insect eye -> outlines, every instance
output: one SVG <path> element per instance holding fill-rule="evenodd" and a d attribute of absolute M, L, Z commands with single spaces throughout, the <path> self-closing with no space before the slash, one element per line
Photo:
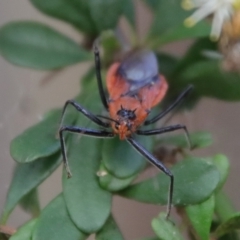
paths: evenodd
<path fill-rule="evenodd" d="M 134 113 L 129 115 L 129 120 L 135 120 L 136 117 Z"/>

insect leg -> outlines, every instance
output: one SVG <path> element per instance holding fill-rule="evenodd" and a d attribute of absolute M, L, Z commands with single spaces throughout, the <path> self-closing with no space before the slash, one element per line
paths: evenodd
<path fill-rule="evenodd" d="M 97 81 L 98 85 L 99 92 L 102 103 L 106 110 L 108 111 L 108 105 L 105 93 L 103 87 L 101 73 L 101 63 L 100 59 L 99 50 L 97 45 L 95 42 L 94 47 L 95 64 L 95 65 Z"/>
<path fill-rule="evenodd" d="M 60 126 L 62 125 L 63 119 L 66 109 L 69 104 L 73 106 L 76 110 L 80 112 L 88 118 L 97 124 L 103 127 L 108 127 L 110 126 L 109 123 L 104 122 L 95 115 L 84 108 L 79 104 L 73 100 L 68 100 L 65 104 L 63 108 L 62 113 L 61 119 Z"/>
<path fill-rule="evenodd" d="M 144 123 L 144 125 L 148 125 L 154 123 L 163 117 L 178 105 L 187 95 L 193 88 L 193 85 L 188 85 L 187 88 L 186 87 L 177 98 L 168 108 L 161 112 L 157 115 L 151 119 L 150 120 L 146 120 Z"/>
<path fill-rule="evenodd" d="M 155 157 L 149 152 L 141 145 L 135 140 L 133 138 L 129 137 L 127 140 L 137 151 L 145 157 L 146 157 L 149 162 L 162 171 L 168 176 L 170 177 L 169 192 L 168 196 L 167 213 L 166 218 L 168 218 L 169 217 L 172 205 L 173 190 L 174 182 L 174 177 L 170 170 L 164 166 L 164 165 L 160 160 Z"/>
<path fill-rule="evenodd" d="M 174 125 L 163 127 L 158 129 L 148 130 L 138 130 L 135 132 L 139 135 L 147 135 L 145 136 L 151 135 L 155 135 L 164 133 L 169 132 L 170 132 L 181 129 L 184 130 L 187 141 L 190 149 L 194 148 L 193 147 L 190 139 L 189 133 L 185 125 L 176 124 L 178 125 Z"/>
<path fill-rule="evenodd" d="M 107 138 L 112 137 L 115 135 L 111 132 L 108 132 L 104 130 L 96 130 L 84 128 L 73 126 L 62 126 L 59 131 L 60 142 L 61 146 L 61 150 L 63 158 L 64 165 L 66 169 L 68 178 L 70 178 L 72 175 L 69 166 L 66 154 L 66 148 L 64 139 L 63 134 L 63 132 L 67 132 L 78 133 L 85 135 L 90 136 L 101 138 Z"/>

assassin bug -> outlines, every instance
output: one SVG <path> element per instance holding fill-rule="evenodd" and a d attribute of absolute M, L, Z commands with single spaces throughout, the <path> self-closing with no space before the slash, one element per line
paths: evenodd
<path fill-rule="evenodd" d="M 193 86 L 188 86 L 169 107 L 149 120 L 147 118 L 152 108 L 160 102 L 167 92 L 168 86 L 164 76 L 159 74 L 157 59 L 154 53 L 148 50 L 136 50 L 128 53 L 121 62 L 113 63 L 108 71 L 106 81 L 109 97 L 107 98 L 104 92 L 101 75 L 101 67 L 98 47 L 94 46 L 95 65 L 97 82 L 100 96 L 102 103 L 105 108 L 109 113 L 109 117 L 97 115 L 92 113 L 73 100 L 68 100 L 65 104 L 62 113 L 61 124 L 66 109 L 68 105 L 72 105 L 78 111 L 95 123 L 104 128 L 111 128 L 112 131 L 100 129 L 96 130 L 92 129 L 75 126 L 61 126 L 59 132 L 63 161 L 69 178 L 71 175 L 66 154 L 66 149 L 63 134 L 65 132 L 79 133 L 88 136 L 104 138 L 111 138 L 118 134 L 121 140 L 125 140 L 151 163 L 170 177 L 170 181 L 168 198 L 167 217 L 169 216 L 171 208 L 173 192 L 174 177 L 168 168 L 165 167 L 163 163 L 149 152 L 139 143 L 134 138 L 135 134 L 147 136 L 150 135 L 155 135 L 182 129 L 184 130 L 189 142 L 189 137 L 187 129 L 184 125 L 174 125 L 151 130 L 142 130 L 140 127 L 149 125 L 155 123 L 173 109 L 189 92 Z"/>

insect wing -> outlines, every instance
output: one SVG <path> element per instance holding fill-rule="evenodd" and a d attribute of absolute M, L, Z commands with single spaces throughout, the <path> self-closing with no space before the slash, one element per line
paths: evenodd
<path fill-rule="evenodd" d="M 159 70 L 158 67 L 158 63 L 155 55 L 152 51 L 142 50 L 143 51 L 138 51 L 132 52 L 128 55 L 125 58 L 122 62 L 119 68 L 118 72 L 122 78 L 124 78 L 126 81 L 130 83 L 130 87 L 129 91 L 134 92 L 140 88 L 141 88 L 158 79 L 158 74 Z"/>

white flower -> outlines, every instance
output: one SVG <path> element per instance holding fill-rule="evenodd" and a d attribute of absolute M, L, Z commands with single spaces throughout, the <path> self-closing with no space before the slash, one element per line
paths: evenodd
<path fill-rule="evenodd" d="M 239 9 L 240 7 L 240 0 L 183 0 L 182 3 L 182 7 L 187 10 L 194 9 L 192 8 L 197 8 L 197 10 L 189 17 L 184 22 L 186 26 L 190 27 L 194 25 L 201 20 L 210 15 L 213 14 L 213 18 L 211 34 L 210 35 L 213 40 L 217 40 L 220 36 L 223 24 L 226 20 L 229 20 L 234 12 L 235 9 Z"/>

